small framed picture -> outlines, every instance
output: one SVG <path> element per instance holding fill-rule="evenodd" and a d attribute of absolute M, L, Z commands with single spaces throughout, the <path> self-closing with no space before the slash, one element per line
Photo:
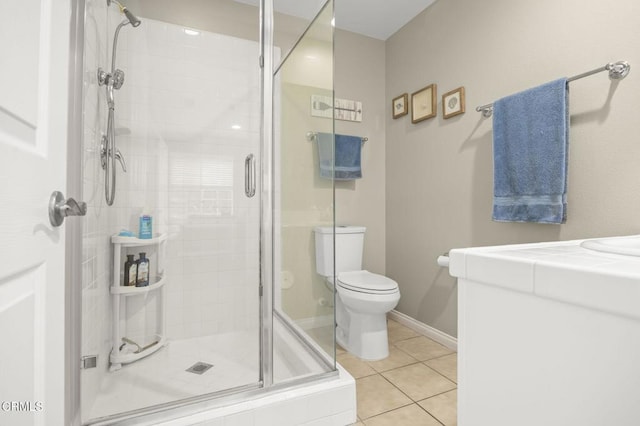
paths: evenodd
<path fill-rule="evenodd" d="M 392 104 L 392 114 L 394 120 L 400 117 L 408 114 L 408 95 L 409 94 L 405 93 L 393 99 Z"/>
<path fill-rule="evenodd" d="M 432 84 L 411 94 L 412 118 L 412 123 L 416 123 L 436 116 L 437 112 L 436 103 L 436 84 Z"/>
<path fill-rule="evenodd" d="M 447 119 L 465 112 L 465 94 L 464 87 L 460 87 L 456 89 L 446 93 L 442 97 L 443 118 Z"/>

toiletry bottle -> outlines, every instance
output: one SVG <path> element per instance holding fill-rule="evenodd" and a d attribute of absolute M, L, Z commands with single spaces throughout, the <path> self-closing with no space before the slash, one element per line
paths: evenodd
<path fill-rule="evenodd" d="M 142 214 L 139 219 L 139 239 L 149 239 L 153 238 L 152 223 L 152 216 L 147 214 Z"/>
<path fill-rule="evenodd" d="M 128 254 L 127 259 L 124 266 L 124 281 L 123 286 L 135 286 L 137 283 L 137 272 L 138 262 L 134 260 L 134 255 Z"/>
<path fill-rule="evenodd" d="M 138 262 L 137 277 L 137 281 L 136 286 L 140 287 L 149 286 L 149 259 L 145 257 L 147 253 L 141 252 Z"/>

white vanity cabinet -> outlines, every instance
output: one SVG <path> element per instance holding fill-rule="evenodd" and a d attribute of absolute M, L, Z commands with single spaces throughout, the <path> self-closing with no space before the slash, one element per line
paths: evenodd
<path fill-rule="evenodd" d="M 604 425 L 635 426 L 640 425 L 640 257 L 605 254 L 582 248 L 579 241 L 560 242 L 452 250 L 450 254 L 450 274 L 458 279 L 458 426 L 600 426 Z"/>
<path fill-rule="evenodd" d="M 164 291 L 167 280 L 164 270 L 164 262 L 167 238 L 167 234 L 157 234 L 151 239 L 143 239 L 114 235 L 111 239 L 113 250 L 113 282 L 110 288 L 112 296 L 113 318 L 112 340 L 113 344 L 110 356 L 110 371 L 119 370 L 123 364 L 134 362 L 157 351 L 167 344 L 165 333 L 166 328 Z M 157 294 L 153 300 L 157 305 L 155 309 L 157 320 L 157 329 L 150 343 L 139 342 L 140 348 L 137 352 L 123 351 L 126 341 L 131 337 L 125 335 L 127 328 L 127 303 L 132 303 L 135 297 L 139 306 L 142 300 L 146 305 L 149 294 Z M 124 265 L 127 254 L 137 254 L 145 251 L 150 261 L 149 278 L 149 285 L 144 287 L 124 286 Z"/>

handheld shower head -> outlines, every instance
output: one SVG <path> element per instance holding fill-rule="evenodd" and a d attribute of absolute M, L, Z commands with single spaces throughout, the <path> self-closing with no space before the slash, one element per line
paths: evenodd
<path fill-rule="evenodd" d="M 122 4 L 119 1 L 115 0 L 107 0 L 107 5 L 110 6 L 112 2 L 113 3 L 114 3 L 118 6 L 120 10 L 125 16 L 129 22 L 133 27 L 138 27 L 141 23 L 141 21 L 134 15 Z"/>
<path fill-rule="evenodd" d="M 122 11 L 133 27 L 138 27 L 141 23 L 142 22 L 125 7 L 122 10 Z"/>
<path fill-rule="evenodd" d="M 117 42 L 119 33 L 121 28 L 126 25 L 131 24 L 134 28 L 139 26 L 141 22 L 138 18 L 129 11 L 126 7 L 116 0 L 107 0 L 107 4 L 115 3 L 119 8 L 121 13 L 125 15 L 126 19 L 121 22 L 116 28 L 114 35 L 114 38 L 112 52 L 112 59 L 111 74 L 115 75 L 116 70 L 115 66 L 116 54 Z M 119 89 L 122 84 L 121 83 L 114 88 Z"/>

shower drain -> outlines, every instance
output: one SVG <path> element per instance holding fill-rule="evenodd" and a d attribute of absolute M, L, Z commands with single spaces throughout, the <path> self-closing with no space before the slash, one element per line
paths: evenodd
<path fill-rule="evenodd" d="M 202 362 L 198 362 L 186 370 L 185 371 L 200 375 L 207 371 L 208 370 L 213 367 L 213 365 L 206 363 Z"/>

